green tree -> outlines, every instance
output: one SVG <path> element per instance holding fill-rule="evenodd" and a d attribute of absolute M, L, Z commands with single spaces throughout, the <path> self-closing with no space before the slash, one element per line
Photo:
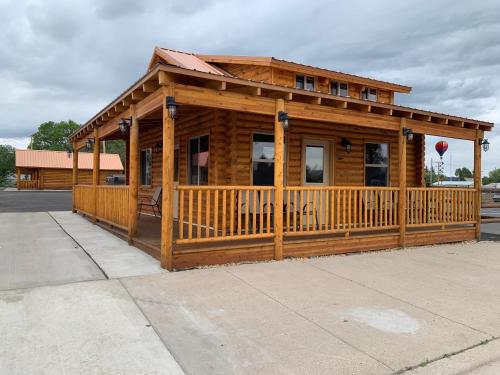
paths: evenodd
<path fill-rule="evenodd" d="M 465 167 L 460 168 L 456 169 L 455 174 L 456 177 L 459 177 L 460 181 L 465 181 L 466 178 L 472 178 L 473 176 L 473 175 L 472 171 Z"/>
<path fill-rule="evenodd" d="M 119 155 L 123 165 L 125 168 L 126 156 L 126 145 L 124 141 L 122 140 L 108 140 L 110 141 L 105 141 L 105 145 L 101 151 L 102 152 L 104 152 L 112 154 L 117 154 Z"/>
<path fill-rule="evenodd" d="M 498 168 L 496 168 L 488 173 L 488 176 L 483 177 L 482 180 L 482 184 L 485 185 L 491 183 L 500 183 L 500 169 Z"/>
<path fill-rule="evenodd" d="M 71 120 L 66 121 L 56 122 L 51 121 L 41 124 L 38 128 L 37 132 L 33 134 L 32 141 L 28 147 L 37 150 L 43 150 L 64 151 L 72 149 L 68 139 L 71 133 L 78 129 L 80 125 Z"/>
<path fill-rule="evenodd" d="M 15 151 L 14 147 L 7 145 L 0 145 L 0 186 L 5 186 L 7 176 L 11 174 L 15 173 Z"/>
<path fill-rule="evenodd" d="M 442 173 L 438 175 L 434 167 L 432 165 L 430 170 L 427 166 L 426 166 L 425 165 L 424 172 L 426 186 L 430 186 L 431 182 L 435 183 L 439 180 L 443 181 L 447 181 L 449 179 Z"/>

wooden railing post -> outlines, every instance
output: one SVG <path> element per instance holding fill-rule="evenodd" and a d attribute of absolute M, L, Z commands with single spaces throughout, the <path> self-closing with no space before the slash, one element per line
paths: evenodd
<path fill-rule="evenodd" d="M 407 192 L 406 185 L 406 154 L 407 156 L 406 147 L 406 137 L 403 133 L 403 128 L 406 127 L 406 119 L 402 117 L 401 121 L 401 125 L 399 133 L 399 189 L 400 187 L 398 204 L 399 218 L 400 246 L 405 247 L 406 225 L 406 196 Z"/>
<path fill-rule="evenodd" d="M 481 136 L 478 131 L 478 134 L 474 143 L 474 187 L 476 191 L 475 213 L 476 229 L 476 239 L 480 241 L 481 235 L 481 208 L 482 200 L 481 183 L 482 185 L 481 176 L 481 147 L 480 140 Z"/>
<path fill-rule="evenodd" d="M 275 152 L 274 159 L 274 189 L 275 187 L 274 199 L 274 259 L 279 260 L 283 258 L 283 189 L 284 151 L 284 130 L 283 125 L 279 120 L 278 113 L 285 110 L 285 104 L 283 99 L 276 99 L 276 109 L 274 129 Z"/>
<path fill-rule="evenodd" d="M 175 88 L 174 83 L 170 83 L 169 86 L 163 87 L 163 136 L 162 159 L 162 211 L 161 234 L 161 266 L 169 271 L 173 271 L 173 243 L 174 189 L 174 127 L 175 123 L 174 119 L 170 117 L 166 103 L 167 96 L 175 97 Z"/>
<path fill-rule="evenodd" d="M 94 132 L 93 157 L 93 217 L 92 222 L 96 224 L 97 218 L 97 186 L 99 183 L 100 158 L 100 144 L 98 131 L 98 127 L 94 127 Z"/>
<path fill-rule="evenodd" d="M 78 150 L 76 146 L 76 143 L 74 141 L 73 146 L 73 164 L 72 183 L 73 187 L 72 192 L 72 210 L 74 214 L 76 212 L 75 195 L 75 187 L 78 183 Z"/>
<path fill-rule="evenodd" d="M 129 154 L 128 158 L 129 170 L 127 173 L 129 182 L 129 196 L 128 219 L 128 241 L 131 245 L 133 237 L 136 233 L 137 228 L 138 194 L 139 160 L 139 123 L 135 111 L 135 105 L 130 105 L 130 112 L 132 119 L 129 138 L 128 147 Z"/>

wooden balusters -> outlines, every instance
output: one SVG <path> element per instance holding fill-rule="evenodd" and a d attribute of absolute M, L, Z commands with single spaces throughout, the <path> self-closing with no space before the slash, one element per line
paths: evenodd
<path fill-rule="evenodd" d="M 178 186 L 179 196 L 179 226 L 177 243 L 193 243 L 251 238 L 265 238 L 274 236 L 273 226 L 274 218 L 272 195 L 273 187 L 245 186 Z"/>

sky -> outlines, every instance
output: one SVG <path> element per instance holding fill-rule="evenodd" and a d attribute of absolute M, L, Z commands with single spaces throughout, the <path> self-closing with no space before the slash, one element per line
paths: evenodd
<path fill-rule="evenodd" d="M 0 0 L 0 144 L 10 144 L 16 147 L 26 147 L 30 137 L 42 122 L 72 119 L 83 124 L 144 73 L 155 45 L 198 53 L 270 56 L 412 86 L 412 94 L 397 94 L 397 104 L 500 123 L 500 2 L 496 0 L 459 1 L 443 0 L 424 1 L 412 0 L 357 0 L 343 1 L 321 0 L 300 1 L 236 0 L 80 0 Z M 472 142 L 449 140 L 450 147 L 445 157 L 445 170 L 454 169 L 462 166 L 473 167 Z M 500 128 L 487 135 L 491 143 L 490 151 L 483 155 L 483 173 L 500 166 Z M 434 149 L 435 136 L 426 139 L 426 163 L 438 157 Z"/>

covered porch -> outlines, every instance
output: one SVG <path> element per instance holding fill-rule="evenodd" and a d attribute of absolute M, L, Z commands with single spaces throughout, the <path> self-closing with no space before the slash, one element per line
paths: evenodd
<path fill-rule="evenodd" d="M 124 139 L 127 144 L 127 184 L 123 186 L 99 186 L 98 157 L 94 158 L 94 177 L 92 186 L 77 184 L 78 157 L 74 157 L 74 210 L 113 227 L 132 244 L 142 247 L 160 259 L 163 266 L 170 270 L 213 264 L 322 255 L 476 239 L 480 233 L 480 174 L 475 174 L 475 187 L 466 189 L 426 188 L 423 179 L 425 134 L 459 138 L 473 142 L 475 171 L 480 171 L 482 133 L 490 126 L 485 123 L 391 105 L 284 88 L 231 78 L 211 76 L 160 65 L 123 95 L 108 109 L 91 120 L 86 128 L 74 136 L 74 150 L 81 148 L 89 138 L 93 140 L 94 156 L 99 154 L 99 139 Z M 146 209 L 138 216 L 140 200 L 150 200 L 158 187 L 162 187 L 160 219 Z"/>

